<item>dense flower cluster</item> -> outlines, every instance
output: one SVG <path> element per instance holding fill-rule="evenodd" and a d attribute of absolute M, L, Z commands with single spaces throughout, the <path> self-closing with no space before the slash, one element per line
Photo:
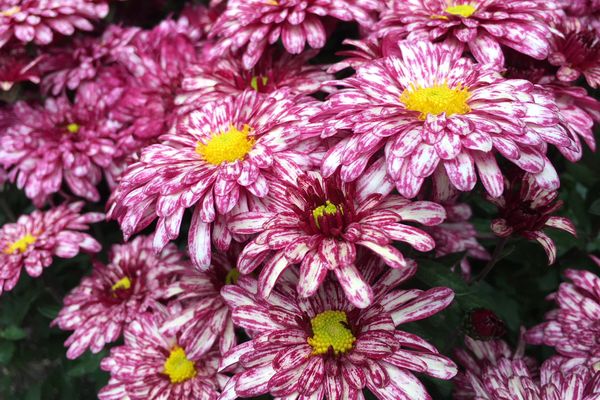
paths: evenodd
<path fill-rule="evenodd" d="M 563 203 L 559 195 L 564 164 L 579 162 L 588 148 L 595 151 L 594 124 L 600 122 L 600 103 L 588 91 L 600 87 L 600 3 L 595 0 L 211 0 L 208 5 L 162 1 L 143 2 L 143 6 L 105 0 L 0 0 L 0 187 L 21 191 L 36 210 L 15 217 L 0 197 L 3 226 L 0 227 L 0 294 L 15 288 L 23 268 L 34 278 L 58 258 L 74 258 L 83 250 L 93 259 L 82 258 L 91 267 L 65 298 L 51 325 L 69 332 L 67 359 L 107 351 L 101 366 L 111 380 L 99 393 L 100 400 L 213 400 L 268 395 L 285 400 L 364 400 L 363 390 L 382 400 L 432 398 L 420 376 L 453 381 L 455 399 L 594 400 L 600 396 L 600 279 L 594 271 L 566 270 L 568 278 L 550 298 L 559 305 L 523 339 L 531 343 L 553 346 L 558 354 L 540 363 L 524 355 L 524 340 L 515 352 L 501 337 L 518 329 L 481 304 L 463 304 L 491 289 L 478 283 L 504 256 L 504 244 L 524 239 L 540 242 L 551 264 L 557 260 L 557 246 L 544 228 L 557 228 L 576 235 L 575 223 L 559 213 Z M 427 329 L 466 333 L 465 349 L 455 350 L 456 363 L 443 354 L 455 343 L 430 341 Z M 428 266 L 450 260 L 441 279 Z M 115 244 L 98 230 L 116 231 L 125 242 Z M 109 227 L 86 233 L 89 224 L 106 220 Z"/>

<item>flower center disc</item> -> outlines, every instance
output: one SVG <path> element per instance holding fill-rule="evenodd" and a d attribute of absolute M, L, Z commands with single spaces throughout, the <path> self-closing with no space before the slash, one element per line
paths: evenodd
<path fill-rule="evenodd" d="M 194 365 L 194 362 L 189 360 L 183 348 L 176 346 L 172 349 L 168 358 L 164 364 L 164 369 L 163 373 L 167 375 L 170 379 L 171 383 L 180 383 L 193 378 L 196 376 L 197 372 Z"/>
<path fill-rule="evenodd" d="M 71 123 L 66 126 L 68 132 L 74 134 L 78 133 L 80 128 L 80 125 L 76 123 Z"/>
<path fill-rule="evenodd" d="M 425 120 L 428 114 L 437 115 L 444 113 L 448 116 L 455 114 L 465 114 L 469 112 L 470 108 L 467 102 L 470 96 L 468 89 L 464 88 L 460 85 L 454 88 L 450 88 L 445 82 L 444 84 L 426 88 L 411 85 L 411 87 L 404 90 L 400 97 L 400 100 L 408 110 L 417 111 L 421 113 L 419 118 Z"/>
<path fill-rule="evenodd" d="M 0 15 L 3 16 L 10 17 L 20 12 L 21 10 L 22 9 L 18 6 L 14 6 L 5 10 L 0 11 Z"/>
<path fill-rule="evenodd" d="M 196 152 L 203 157 L 205 161 L 213 165 L 219 165 L 224 162 L 231 162 L 243 159 L 253 147 L 256 139 L 248 137 L 251 128 L 247 125 L 244 125 L 243 130 L 239 130 L 231 124 L 229 130 L 213 135 L 206 145 L 198 141 L 196 148 Z"/>
<path fill-rule="evenodd" d="M 268 85 L 268 77 L 264 76 L 253 76 L 251 80 L 250 85 L 255 91 L 261 91 L 258 89 L 261 89 Z"/>
<path fill-rule="evenodd" d="M 236 268 L 234 268 L 228 272 L 225 278 L 225 284 L 229 285 L 233 284 L 237 284 L 240 274 L 239 270 Z"/>
<path fill-rule="evenodd" d="M 110 289 L 114 292 L 118 290 L 126 290 L 130 289 L 132 284 L 131 280 L 128 277 L 124 277 L 115 283 Z"/>
<path fill-rule="evenodd" d="M 8 246 L 4 249 L 4 253 L 7 254 L 23 253 L 27 250 L 30 245 L 35 243 L 37 239 L 36 237 L 28 233 L 19 239 Z"/>
<path fill-rule="evenodd" d="M 336 206 L 336 205 L 332 203 L 328 200 L 326 200 L 325 204 L 315 208 L 312 212 L 315 223 L 318 228 L 320 228 L 320 219 L 328 215 L 331 216 L 338 214 L 338 213 L 343 214 L 343 209 L 341 205 Z"/>
<path fill-rule="evenodd" d="M 348 326 L 347 316 L 345 312 L 341 311 L 335 311 L 329 310 L 316 315 L 311 321 L 311 325 L 313 333 L 313 337 L 307 339 L 307 343 L 311 346 L 313 350 L 312 355 L 319 355 L 326 354 L 331 347 L 335 355 L 343 354 L 352 349 L 353 345 L 356 340 Z"/>
<path fill-rule="evenodd" d="M 466 18 L 470 17 L 476 10 L 476 9 L 477 8 L 472 5 L 468 4 L 461 4 L 463 5 L 459 5 L 451 6 L 445 9 L 445 12 L 452 15 L 460 16 Z"/>

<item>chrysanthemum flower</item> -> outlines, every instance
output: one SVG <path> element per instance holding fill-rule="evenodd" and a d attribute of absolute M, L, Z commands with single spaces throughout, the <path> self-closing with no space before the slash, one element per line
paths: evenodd
<path fill-rule="evenodd" d="M 180 340 L 197 341 L 196 354 L 202 354 L 213 348 L 213 344 L 218 343 L 219 353 L 224 354 L 237 344 L 236 338 L 229 308 L 220 294 L 220 289 L 225 285 L 236 283 L 239 275 L 235 265 L 239 251 L 238 246 L 234 246 L 226 253 L 213 253 L 211 260 L 211 269 L 205 273 L 194 268 L 182 268 L 178 275 L 178 279 L 167 287 L 165 291 L 165 297 L 181 303 L 182 311 L 170 317 L 165 324 L 166 329 L 173 327 L 180 330 Z"/>
<path fill-rule="evenodd" d="M 558 308 L 547 313 L 546 317 L 547 321 L 532 328 L 526 333 L 526 340 L 533 344 L 543 344 L 554 347 L 560 355 L 571 358 L 589 358 L 593 356 L 600 356 L 600 345 L 596 339 L 600 334 L 600 314 L 593 310 L 600 310 L 600 278 L 594 273 L 589 271 L 568 269 L 564 274 L 572 281 L 562 283 L 557 292 L 548 298 L 557 302 Z"/>
<path fill-rule="evenodd" d="M 400 251 L 393 245 L 393 241 L 406 242 L 419 251 L 428 251 L 434 248 L 435 244 L 432 238 L 420 229 L 404 224 L 403 221 L 414 221 L 427 225 L 435 225 L 443 221 L 445 214 L 443 207 L 435 203 L 424 201 L 412 202 L 396 195 L 385 196 L 387 184 L 384 176 L 383 163 L 379 164 L 355 183 L 342 183 L 337 175 L 325 180 L 317 173 L 308 173 L 299 177 L 295 185 L 272 184 L 271 189 L 271 202 L 267 210 L 237 214 L 230 220 L 230 229 L 236 234 L 260 234 L 245 246 L 238 261 L 238 268 L 241 274 L 249 274 L 265 260 L 258 282 L 258 294 L 267 298 L 283 270 L 294 264 L 300 264 L 300 276 L 298 291 L 302 297 L 309 297 L 315 293 L 330 271 L 335 274 L 350 302 L 358 307 L 367 307 L 373 299 L 373 291 L 361 274 L 360 265 L 355 264 L 357 249 L 362 248 L 368 249 L 392 268 L 407 268 L 407 263 Z"/>
<path fill-rule="evenodd" d="M 0 48 L 13 38 L 24 43 L 33 42 L 40 45 L 50 44 L 54 37 L 54 32 L 68 36 L 73 34 L 76 29 L 88 31 L 94 30 L 90 21 L 103 18 L 108 14 L 109 7 L 106 1 L 75 0 L 56 0 L 52 1 L 42 0 L 0 0 Z"/>
<path fill-rule="evenodd" d="M 47 211 L 34 210 L 30 215 L 21 215 L 17 222 L 5 224 L 0 230 L 0 294 L 13 289 L 17 282 L 23 267 L 31 277 L 39 277 L 45 267 L 52 265 L 53 257 L 74 258 L 81 250 L 92 253 L 100 251 L 101 245 L 91 236 L 83 231 L 88 230 L 88 224 L 94 223 L 104 219 L 104 215 L 99 213 L 80 213 L 84 202 L 75 202 L 67 205 L 63 204 Z"/>
<path fill-rule="evenodd" d="M 422 373 L 441 379 L 449 379 L 456 374 L 454 362 L 439 354 L 433 346 L 417 336 L 395 328 L 402 324 L 426 318 L 444 309 L 452 302 L 453 292 L 446 288 L 436 288 L 424 291 L 414 289 L 400 290 L 394 289 L 416 271 L 416 264 L 410 264 L 409 268 L 402 270 L 388 270 L 378 279 L 374 276 L 368 276 L 377 290 L 372 305 L 365 309 L 358 309 L 348 302 L 340 286 L 332 281 L 325 282 L 312 298 L 302 298 L 296 294 L 291 281 L 287 281 L 276 287 L 268 301 L 257 293 L 257 282 L 251 277 L 239 277 L 238 286 L 225 286 L 221 292 L 231 308 L 234 322 L 241 327 L 254 333 L 251 340 L 238 346 L 225 355 L 220 366 L 221 371 L 234 365 L 241 369 L 228 383 L 224 391 L 224 398 L 252 397 L 268 393 L 277 398 L 327 399 L 336 400 L 362 398 L 362 391 L 365 387 L 379 399 L 430 399 L 426 390 L 412 372 Z"/>
<path fill-rule="evenodd" d="M 360 176 L 368 160 L 384 147 L 388 173 L 401 194 L 410 198 L 417 195 L 425 178 L 433 174 L 447 174 L 452 185 L 463 192 L 472 190 L 477 181 L 476 169 L 486 190 L 493 196 L 499 196 L 503 190 L 503 177 L 496 161 L 496 151 L 524 170 L 536 175 L 536 179 L 546 188 L 558 188 L 559 182 L 558 175 L 545 155 L 547 143 L 568 147 L 572 146 L 572 141 L 560 122 L 557 108 L 550 99 L 534 92 L 535 86 L 526 80 L 504 80 L 492 66 L 473 64 L 468 58 L 461 58 L 459 49 L 425 42 L 400 42 L 401 57 L 391 56 L 368 63 L 358 68 L 356 75 L 338 82 L 344 88 L 330 97 L 321 116 L 329 135 L 345 129 L 354 132 L 331 149 L 323 163 L 322 170 L 327 177 L 341 166 L 342 180 L 351 181 Z"/>
<path fill-rule="evenodd" d="M 59 191 L 64 182 L 74 195 L 93 201 L 99 201 L 99 195 L 96 186 L 101 180 L 103 170 L 111 165 L 113 159 L 119 155 L 119 150 L 116 145 L 119 124 L 107 118 L 106 111 L 84 95 L 79 95 L 73 104 L 65 97 L 47 98 L 43 106 L 31 105 L 23 101 L 16 103 L 13 109 L 17 121 L 0 138 L 0 162 L 8 171 L 10 177 L 37 206 L 43 205 L 51 195 Z"/>
<path fill-rule="evenodd" d="M 460 400 L 470 400 L 474 399 L 489 400 L 592 400 L 597 399 L 600 394 L 600 373 L 595 368 L 581 365 L 573 367 L 565 365 L 565 360 L 560 357 L 552 357 L 543 363 L 540 370 L 539 378 L 533 365 L 528 363 L 526 358 L 501 356 L 500 358 L 486 362 L 481 366 L 461 360 L 466 372 L 459 372 L 456 379 L 456 390 L 453 399 Z M 480 351 L 486 352 L 487 342 L 479 342 L 480 347 L 471 349 L 475 352 Z"/>
<path fill-rule="evenodd" d="M 362 25 L 367 27 L 372 25 L 374 21 L 374 12 L 380 9 L 383 3 L 379 0 L 302 0 L 229 0 L 226 8 L 214 25 L 211 35 L 220 37 L 220 41 L 214 49 L 214 54 L 221 55 L 228 51 L 235 52 L 243 48 L 242 62 L 246 70 L 254 67 L 267 47 L 281 39 L 284 47 L 289 53 L 300 54 L 307 44 L 312 48 L 318 49 L 324 47 L 327 35 L 323 17 L 331 17 L 344 21 L 355 21 Z"/>
<path fill-rule="evenodd" d="M 477 340 L 485 340 L 498 339 L 506 334 L 506 326 L 503 320 L 501 319 L 491 310 L 483 308 L 476 308 L 469 311 L 465 317 L 464 328 L 467 336 Z"/>
<path fill-rule="evenodd" d="M 551 64 L 559 67 L 557 74 L 558 79 L 565 82 L 573 82 L 583 75 L 589 85 L 595 88 L 600 87 L 600 43 L 599 32 L 576 19 L 565 19 L 558 32 L 552 36 L 551 47 L 551 51 L 548 60 Z"/>
<path fill-rule="evenodd" d="M 82 82 L 93 80 L 101 68 L 115 62 L 112 53 L 120 50 L 116 50 L 128 45 L 139 32 L 140 28 L 123 28 L 117 25 L 110 25 L 101 37 L 77 36 L 71 41 L 61 46 L 51 47 L 44 52 L 45 57 L 40 67 L 43 73 L 42 88 L 44 92 L 58 95 L 66 89 L 74 90 L 78 88 Z"/>
<path fill-rule="evenodd" d="M 448 39 L 455 40 L 467 47 L 477 60 L 482 63 L 492 63 L 501 65 L 505 62 L 501 44 L 537 59 L 545 59 L 549 53 L 549 40 L 551 33 L 551 23 L 558 18 L 558 6 L 555 2 L 543 0 L 514 0 L 510 2 L 498 0 L 392 0 L 388 9 L 382 12 L 380 21 L 374 30 L 382 37 L 392 31 L 401 31 L 408 40 L 425 40 L 436 41 Z"/>
<path fill-rule="evenodd" d="M 131 323 L 124 333 L 125 343 L 121 346 L 111 349 L 111 355 L 101 361 L 101 368 L 111 373 L 111 382 L 100 391 L 99 396 L 100 400 L 123 400 L 125 393 L 128 400 L 145 400 L 149 399 L 182 400 L 196 399 L 201 400 L 216 400 L 219 395 L 219 389 L 228 378 L 217 373 L 219 361 L 218 352 L 211 352 L 200 357 L 191 356 L 200 343 L 196 341 L 181 341 L 176 333 L 167 333 L 164 327 L 165 313 L 150 314 L 146 313 Z M 172 314 L 179 310 L 171 310 Z"/>
<path fill-rule="evenodd" d="M 183 256 L 174 245 L 167 246 L 159 255 L 153 252 L 151 238 L 140 236 L 126 244 L 113 246 L 108 266 L 96 261 L 91 275 L 83 278 L 79 285 L 64 298 L 64 306 L 52 324 L 57 325 L 62 329 L 74 331 L 64 344 L 69 347 L 67 357 L 71 359 L 77 358 L 89 348 L 94 353 L 101 351 L 105 345 L 118 339 L 121 335 L 123 329 L 132 321 L 156 305 L 167 286 L 171 284 L 176 273 L 183 268 L 192 268 L 183 260 Z"/>
<path fill-rule="evenodd" d="M 293 94 L 311 94 L 320 90 L 331 91 L 331 87 L 324 86 L 324 82 L 333 79 L 333 75 L 326 72 L 324 66 L 308 64 L 308 60 L 315 56 L 315 52 L 309 51 L 297 56 L 271 49 L 265 53 L 259 62 L 252 69 L 248 70 L 243 67 L 240 58 L 229 53 L 210 62 L 203 61 L 192 65 L 185 72 L 180 93 L 176 99 L 176 103 L 185 109 L 201 106 L 209 102 L 218 100 L 228 95 L 237 95 L 250 88 L 262 93 L 269 93 L 279 89 L 286 88 Z"/>
<path fill-rule="evenodd" d="M 154 237 L 154 248 L 159 251 L 168 241 L 177 238 L 184 210 L 195 206 L 188 235 L 190 255 L 196 266 L 205 269 L 210 266 L 211 234 L 216 246 L 223 251 L 227 248 L 232 238 L 225 225 L 226 215 L 254 209 L 255 200 L 265 196 L 269 189 L 266 175 L 275 171 L 284 176 L 294 176 L 296 163 L 302 164 L 311 148 L 300 146 L 303 131 L 308 129 L 301 124 L 316 111 L 316 102 L 297 102 L 283 90 L 265 96 L 249 89 L 237 97 L 228 97 L 219 102 L 210 103 L 186 117 L 173 134 L 162 135 L 160 143 L 144 148 L 139 161 L 130 166 L 113 195 L 109 216 L 118 220 L 126 237 L 144 228 L 157 217 L 159 219 Z"/>
<path fill-rule="evenodd" d="M 549 227 L 563 230 L 575 236 L 576 232 L 574 225 L 568 218 L 555 216 L 553 214 L 562 207 L 563 201 L 557 200 L 558 192 L 545 190 L 539 186 L 531 175 L 517 173 L 511 180 L 506 182 L 507 188 L 503 196 L 496 198 L 488 197 L 488 200 L 498 207 L 499 217 L 493 220 L 491 224 L 492 231 L 497 235 L 504 238 L 514 235 L 520 235 L 530 240 L 536 240 L 542 245 L 549 259 L 549 264 L 554 263 L 556 256 L 556 247 L 552 239 L 543 232 L 544 228 Z"/>
<path fill-rule="evenodd" d="M 7 91 L 11 89 L 15 83 L 28 81 L 36 84 L 40 82 L 39 64 L 44 56 L 32 57 L 28 55 L 24 48 L 18 47 L 9 50 L 5 48 L 0 55 L 0 91 Z"/>
<path fill-rule="evenodd" d="M 455 357 L 461 368 L 454 379 L 455 387 L 453 398 L 457 400 L 471 400 L 475 399 L 490 400 L 511 400 L 513 398 L 491 397 L 486 385 L 491 375 L 495 374 L 504 377 L 517 375 L 516 382 L 520 382 L 518 376 L 530 378 L 530 374 L 537 372 L 537 362 L 532 358 L 524 356 L 524 341 L 520 342 L 518 347 L 514 352 L 504 340 L 489 340 L 485 341 L 472 339 L 469 335 L 464 337 L 465 348 L 456 350 Z"/>

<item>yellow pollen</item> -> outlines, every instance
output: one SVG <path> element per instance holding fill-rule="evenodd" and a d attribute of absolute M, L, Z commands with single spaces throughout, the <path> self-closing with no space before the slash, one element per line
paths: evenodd
<path fill-rule="evenodd" d="M 115 283 L 110 289 L 114 292 L 118 290 L 126 290 L 130 289 L 132 284 L 131 280 L 128 277 L 124 277 Z"/>
<path fill-rule="evenodd" d="M 445 12 L 452 15 L 460 16 L 466 18 L 470 17 L 476 10 L 476 9 L 477 8 L 472 5 L 468 4 L 460 4 L 462 5 L 457 5 L 451 6 L 445 9 Z"/>
<path fill-rule="evenodd" d="M 171 351 L 167 360 L 165 361 L 163 373 L 168 376 L 172 384 L 183 382 L 193 378 L 196 376 L 197 372 L 195 368 L 194 362 L 189 360 L 183 348 L 175 346 Z"/>
<path fill-rule="evenodd" d="M 313 337 L 307 339 L 308 344 L 313 348 L 312 355 L 319 355 L 326 354 L 331 347 L 335 355 L 343 354 L 352 349 L 353 345 L 356 340 L 348 326 L 347 316 L 345 312 L 341 311 L 335 311 L 329 310 L 316 315 L 311 321 L 311 325 L 313 333 Z"/>
<path fill-rule="evenodd" d="M 275 6 L 279 6 L 279 2 L 276 0 L 267 0 L 267 4 Z"/>
<path fill-rule="evenodd" d="M 28 233 L 22 237 L 5 248 L 3 251 L 6 254 L 24 253 L 28 249 L 29 245 L 34 244 L 38 238 Z"/>
<path fill-rule="evenodd" d="M 254 76 L 251 80 L 251 86 L 254 90 L 258 91 L 259 90 L 259 86 L 258 85 L 259 79 L 261 80 L 262 86 L 266 86 L 268 82 L 268 77 L 262 76 Z"/>
<path fill-rule="evenodd" d="M 433 87 L 423 88 L 414 85 L 404 90 L 400 97 L 400 101 L 405 104 L 407 110 L 417 111 L 421 113 L 419 118 L 425 120 L 428 114 L 437 115 L 444 113 L 448 116 L 455 114 L 466 114 L 471 110 L 467 102 L 470 96 L 468 89 L 459 85 L 454 88 L 450 88 L 446 83 L 440 85 L 436 83 Z"/>
<path fill-rule="evenodd" d="M 229 285 L 232 284 L 236 284 L 240 275 L 240 273 L 238 269 L 236 268 L 234 268 L 227 273 L 225 280 L 225 284 Z"/>
<path fill-rule="evenodd" d="M 325 204 L 320 206 L 316 208 L 312 211 L 313 216 L 316 226 L 320 228 L 319 219 L 325 215 L 334 215 L 338 213 L 343 214 L 343 209 L 341 205 L 336 206 L 336 205 L 332 203 L 328 200 L 326 200 Z"/>
<path fill-rule="evenodd" d="M 248 125 L 244 125 L 243 130 L 238 130 L 235 126 L 231 125 L 228 131 L 223 132 L 213 135 L 206 145 L 198 141 L 196 147 L 196 151 L 207 162 L 214 165 L 219 165 L 224 162 L 231 162 L 243 159 L 253 147 L 255 139 L 248 136 L 251 129 Z"/>
<path fill-rule="evenodd" d="M 20 12 L 21 10 L 22 9 L 18 6 L 14 6 L 12 7 L 2 11 L 0 11 L 0 15 L 8 17 L 12 16 Z"/>
<path fill-rule="evenodd" d="M 67 128 L 68 132 L 73 133 L 73 134 L 78 133 L 79 129 L 80 129 L 80 125 L 76 123 L 71 123 L 67 125 Z"/>

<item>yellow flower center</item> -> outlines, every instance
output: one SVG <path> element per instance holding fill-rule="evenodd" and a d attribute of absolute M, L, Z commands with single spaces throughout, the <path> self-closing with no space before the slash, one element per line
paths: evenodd
<path fill-rule="evenodd" d="M 348 326 L 347 316 L 345 312 L 341 311 L 335 311 L 329 310 L 316 315 L 311 321 L 311 325 L 313 333 L 313 337 L 307 339 L 308 344 L 313 348 L 312 355 L 319 355 L 326 354 L 331 347 L 335 355 L 343 354 L 352 349 L 353 345 L 356 340 Z"/>
<path fill-rule="evenodd" d="M 0 12 L 0 15 L 8 17 L 12 16 L 20 12 L 21 10 L 22 9 L 18 6 L 14 6 L 12 7 L 7 9 Z"/>
<path fill-rule="evenodd" d="M 35 243 L 37 239 L 36 237 L 28 233 L 19 239 L 8 246 L 3 250 L 5 254 L 23 253 L 27 250 L 30 245 Z"/>
<path fill-rule="evenodd" d="M 267 4 L 275 6 L 278 6 L 279 4 L 278 0 L 267 0 Z"/>
<path fill-rule="evenodd" d="M 180 383 L 193 378 L 196 376 L 197 372 L 195 368 L 194 362 L 189 360 L 183 348 L 175 346 L 171 351 L 167 360 L 165 361 L 163 373 L 168 376 L 172 384 Z"/>
<path fill-rule="evenodd" d="M 131 288 L 132 283 L 129 277 L 124 277 L 115 283 L 110 289 L 114 292 L 118 290 L 127 290 Z"/>
<path fill-rule="evenodd" d="M 469 112 L 470 108 L 467 102 L 470 96 L 468 89 L 459 85 L 455 88 L 451 88 L 445 83 L 441 85 L 437 84 L 432 87 L 424 88 L 414 85 L 404 90 L 400 97 L 400 101 L 405 104 L 407 110 L 417 111 L 421 113 L 419 119 L 425 120 L 428 114 L 437 115 L 444 113 L 448 116 L 455 114 L 464 114 Z"/>
<path fill-rule="evenodd" d="M 259 82 L 259 78 L 260 79 L 262 86 L 266 86 L 268 82 L 268 77 L 262 76 L 253 76 L 251 80 L 251 84 L 250 84 L 253 89 L 257 91 L 259 90 L 259 85 L 258 87 Z"/>
<path fill-rule="evenodd" d="M 325 204 L 320 206 L 316 208 L 312 211 L 313 216 L 316 226 L 320 228 L 319 218 L 320 218 L 326 215 L 334 215 L 338 213 L 343 214 L 343 209 L 341 205 L 336 205 L 332 203 L 328 200 L 326 200 Z"/>
<path fill-rule="evenodd" d="M 253 147 L 256 139 L 248 137 L 251 129 L 248 125 L 244 125 L 243 130 L 239 130 L 231 124 L 229 130 L 213 135 L 206 145 L 198 141 L 196 147 L 196 151 L 207 162 L 214 165 L 219 165 L 224 162 L 231 162 L 243 159 Z"/>
<path fill-rule="evenodd" d="M 80 128 L 80 125 L 76 123 L 71 123 L 67 125 L 67 131 L 73 134 L 79 133 L 78 132 Z"/>
<path fill-rule="evenodd" d="M 232 284 L 236 284 L 239 278 L 240 274 L 239 270 L 236 268 L 234 268 L 228 272 L 225 278 L 225 284 L 229 285 Z"/>
<path fill-rule="evenodd" d="M 451 6 L 445 9 L 445 12 L 452 15 L 460 16 L 466 18 L 470 17 L 476 10 L 476 9 L 477 8 L 472 5 L 468 4 L 460 4 L 462 5 L 457 5 Z"/>

